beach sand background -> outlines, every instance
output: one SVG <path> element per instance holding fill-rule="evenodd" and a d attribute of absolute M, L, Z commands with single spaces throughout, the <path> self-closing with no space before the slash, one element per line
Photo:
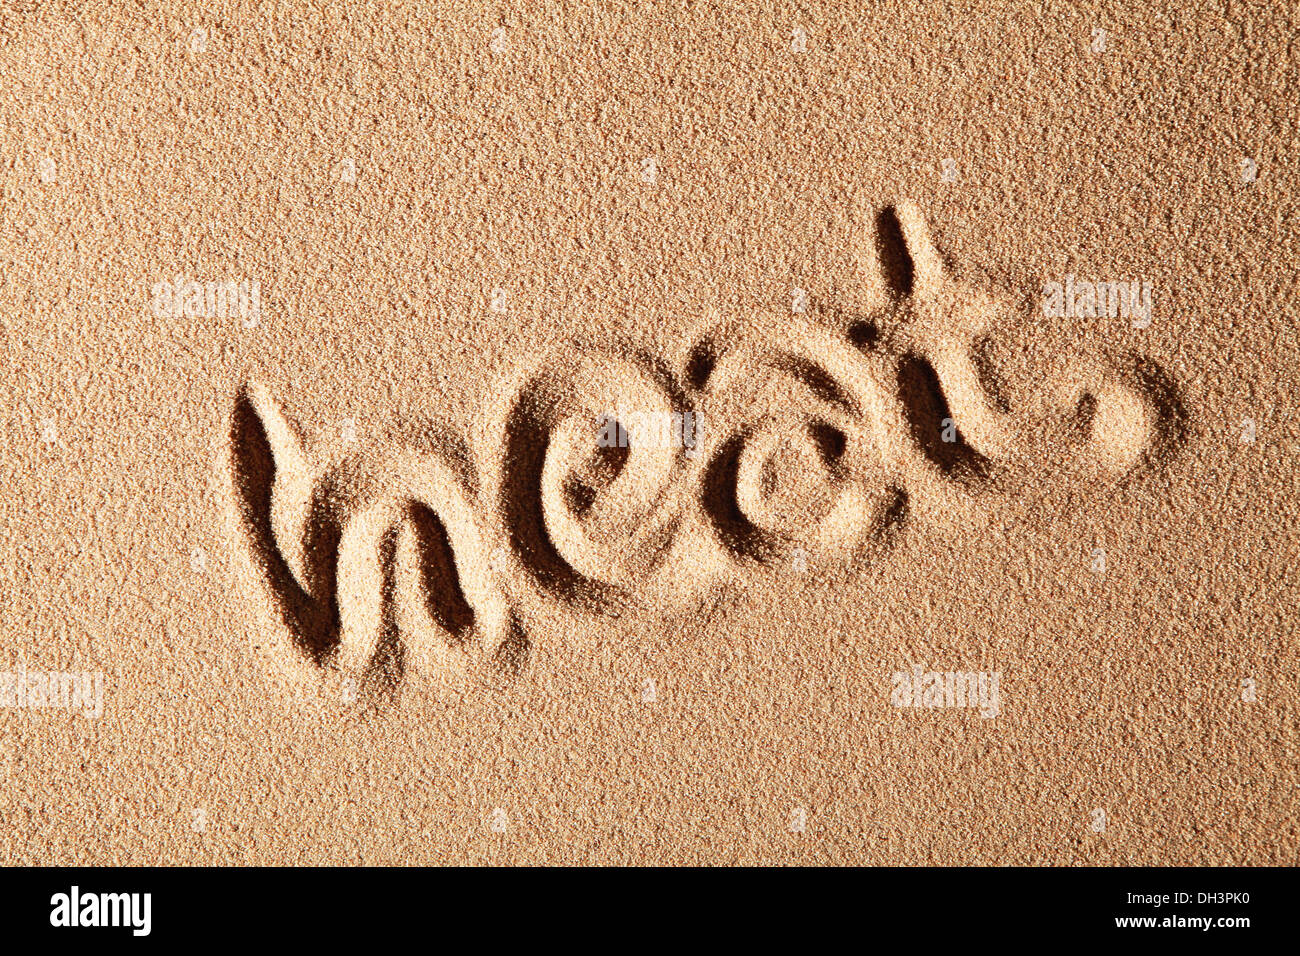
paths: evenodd
<path fill-rule="evenodd" d="M 1 709 L 0 861 L 7 863 L 363 863 L 1293 864 L 1297 862 L 1297 335 L 1297 20 L 1284 4 L 895 4 L 253 5 L 5 3 L 0 18 L 4 368 L 0 668 L 104 673 L 102 717 L 54 709 Z M 585 609 L 534 588 L 517 613 L 528 643 L 513 666 L 404 672 L 383 694 L 303 652 L 269 602 L 231 493 L 232 415 L 254 381 L 299 428 L 307 455 L 344 455 L 433 418 L 462 439 L 480 493 L 468 508 L 506 557 L 503 578 L 526 576 L 491 491 L 515 463 L 504 408 L 544 356 L 579 365 L 584 347 L 626 341 L 680 371 L 706 328 L 723 349 L 761 322 L 815 353 L 826 335 L 881 328 L 883 345 L 907 341 L 908 308 L 874 267 L 895 209 L 920 211 L 959 288 L 993 297 L 982 348 L 1017 410 L 1087 355 L 1104 364 L 1140 354 L 1168 387 L 1137 419 L 1143 466 L 1106 481 L 1054 468 L 1052 441 L 1016 444 L 994 489 L 954 481 L 962 505 L 940 515 L 914 495 L 916 524 L 846 560 L 746 561 L 711 553 L 664 580 L 693 596 Z M 1123 316 L 1045 318 L 1039 290 L 1068 276 L 1149 281 L 1154 313 L 1144 329 Z M 892 674 L 912 670 L 999 672 L 999 711 L 894 707 Z M 155 314 L 152 288 L 176 277 L 259 282 L 262 317 Z M 808 504 L 803 467 L 752 494 L 794 482 L 783 507 Z M 381 449 L 366 460 L 380 471 L 404 460 Z"/>

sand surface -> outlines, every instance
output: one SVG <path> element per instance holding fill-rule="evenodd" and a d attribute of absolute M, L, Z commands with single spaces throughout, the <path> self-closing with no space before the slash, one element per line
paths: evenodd
<path fill-rule="evenodd" d="M 622 4 L 616 5 L 3 4 L 0 10 L 2 415 L 0 671 L 1 863 L 831 863 L 1295 864 L 1297 860 L 1297 268 L 1297 20 L 1284 4 Z M 101 698 L 50 695 L 48 673 L 101 675 Z M 1095 282 L 1127 284 L 1087 307 Z"/>

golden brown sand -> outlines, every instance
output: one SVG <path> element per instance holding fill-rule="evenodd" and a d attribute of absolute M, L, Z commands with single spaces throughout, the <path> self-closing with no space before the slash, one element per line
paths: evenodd
<path fill-rule="evenodd" d="M 102 716 L 51 706 L 1 707 L 0 861 L 7 863 L 1297 863 L 1297 659 L 1296 18 L 1282 5 L 611 4 L 558 6 L 4 4 L 0 19 L 4 232 L 3 650 L 6 673 L 102 672 Z M 1147 282 L 1152 312 L 1045 315 L 1045 283 Z M 984 675 L 979 706 L 907 706 L 915 671 Z M 619 415 L 613 448 L 599 440 L 605 412 Z"/>

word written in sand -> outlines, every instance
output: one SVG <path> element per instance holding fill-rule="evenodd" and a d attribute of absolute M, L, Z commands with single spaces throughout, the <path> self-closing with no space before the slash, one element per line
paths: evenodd
<path fill-rule="evenodd" d="M 1052 281 L 1043 284 L 1043 315 L 1050 318 L 1089 318 L 1122 316 L 1133 320 L 1134 328 L 1146 328 L 1150 323 L 1152 312 L 1151 283 L 1141 280 L 1092 281 L 1082 280 L 1076 281 L 1073 275 L 1067 275 L 1064 283 Z"/>
<path fill-rule="evenodd" d="M 894 672 L 891 703 L 897 707 L 954 708 L 977 708 L 983 718 L 993 718 L 999 714 L 999 690 L 1000 672 L 925 672 L 918 665 L 910 672 Z"/>
<path fill-rule="evenodd" d="M 479 458 L 453 429 L 423 449 L 378 429 L 349 429 L 348 451 L 309 444 L 266 387 L 251 381 L 237 394 L 229 423 L 227 477 L 240 561 L 249 584 L 269 599 L 297 662 L 341 671 L 376 699 L 394 693 L 405 676 L 479 672 L 486 680 L 521 674 L 532 648 L 532 610 L 553 601 L 583 613 L 614 613 L 633 606 L 662 615 L 693 614 L 705 603 L 748 588 L 754 577 L 883 559 L 905 537 L 939 534 L 1010 502 L 994 476 L 1007 464 L 1046 488 L 1062 470 L 1111 483 L 1158 466 L 1183 440 L 1184 413 L 1173 386 L 1153 362 L 1053 355 L 1048 400 L 1016 414 L 983 392 L 976 352 L 1001 305 L 948 273 L 919 208 L 907 202 L 876 217 L 887 261 L 912 261 L 909 279 L 880 276 L 879 318 L 843 326 L 796 288 L 789 315 L 783 304 L 736 321 L 717 319 L 671 357 L 647 355 L 634 343 L 592 349 L 569 341 L 502 386 L 484 411 L 503 441 Z M 893 701 L 900 707 L 971 707 L 991 718 L 998 713 L 998 674 L 898 674 Z M 1045 456 L 1027 438 L 1047 424 L 1080 423 Z M 1070 279 L 1070 308 L 1083 291 Z M 504 288 L 493 299 L 506 309 Z"/>
<path fill-rule="evenodd" d="M 73 885 L 68 893 L 54 894 L 51 898 L 50 925 L 61 928 L 94 927 L 130 927 L 136 937 L 148 936 L 151 931 L 151 893 L 93 893 L 81 894 L 78 886 Z"/>

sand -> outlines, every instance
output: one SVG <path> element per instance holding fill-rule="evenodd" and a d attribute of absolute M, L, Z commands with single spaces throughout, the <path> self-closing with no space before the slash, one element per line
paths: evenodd
<path fill-rule="evenodd" d="M 358 863 L 1287 864 L 1297 863 L 1297 306 L 1295 14 L 1283 5 L 752 4 L 256 6 L 6 4 L 0 14 L 0 114 L 3 118 L 3 635 L 0 639 L 0 863 Z"/>

